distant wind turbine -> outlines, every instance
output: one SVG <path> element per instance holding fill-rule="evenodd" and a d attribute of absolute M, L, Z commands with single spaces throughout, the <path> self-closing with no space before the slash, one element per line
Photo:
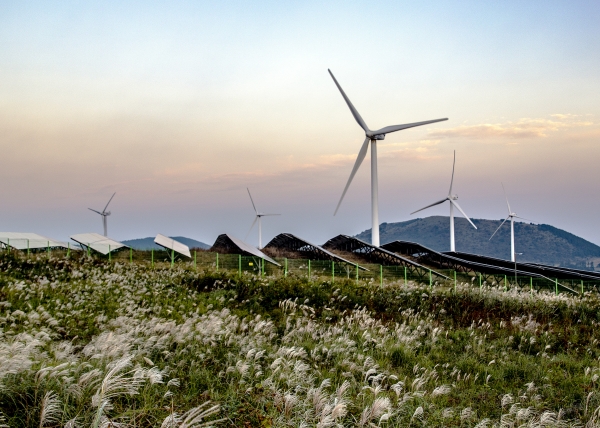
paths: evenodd
<path fill-rule="evenodd" d="M 451 182 L 449 192 L 447 197 L 441 200 L 411 213 L 411 215 L 426 209 L 443 203 L 449 200 L 450 206 L 450 242 L 451 252 L 455 252 L 455 245 L 454 222 L 454 207 L 456 207 L 471 224 L 476 230 L 477 228 L 474 224 L 469 218 L 459 205 L 457 201 L 458 195 L 452 193 L 453 181 L 455 165 L 455 150 L 454 152 L 454 158 L 452 174 Z"/>
<path fill-rule="evenodd" d="M 110 211 L 106 211 L 106 210 L 116 193 L 115 191 L 111 197 L 105 207 L 102 211 L 102 212 L 89 208 L 88 209 L 101 215 L 102 217 L 104 231 L 104 235 L 106 238 L 107 234 L 107 218 L 111 213 Z"/>
<path fill-rule="evenodd" d="M 500 225 L 492 235 L 489 239 L 490 241 L 493 237 L 507 220 L 510 219 L 511 225 L 511 261 L 515 262 L 515 250 L 514 227 L 514 218 L 519 218 L 524 220 L 528 220 L 527 219 L 517 216 L 517 214 L 513 212 L 510 207 L 505 189 L 501 182 L 507 205 L 508 211 L 508 216 Z"/>
<path fill-rule="evenodd" d="M 368 149 L 369 143 L 371 143 L 371 193 L 372 217 L 371 242 L 373 246 L 380 246 L 379 231 L 378 206 L 378 184 L 377 161 L 377 140 L 384 140 L 386 134 L 410 128 L 448 120 L 447 118 L 426 121 L 406 124 L 389 126 L 376 130 L 370 130 L 339 84 L 330 70 L 328 69 L 329 73 L 347 104 L 355 120 L 364 131 L 366 137 L 362 146 L 359 152 L 347 183 L 334 213 L 335 216 L 350 185 L 356 173 L 364 159 Z"/>
<path fill-rule="evenodd" d="M 265 216 L 273 216 L 282 215 L 280 214 L 270 214 L 258 212 L 253 201 L 249 188 L 247 188 L 248 193 L 249 195 L 256 215 L 253 223 L 252 224 L 250 229 L 247 234 L 245 239 L 247 238 L 257 221 L 258 221 L 258 249 L 262 249 L 262 238 L 261 233 L 262 235 L 261 224 L 261 218 Z"/>

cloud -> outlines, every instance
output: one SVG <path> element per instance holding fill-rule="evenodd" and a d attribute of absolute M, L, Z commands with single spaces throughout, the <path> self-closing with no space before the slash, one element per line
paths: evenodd
<path fill-rule="evenodd" d="M 434 131 L 428 134 L 433 138 L 459 138 L 482 139 L 505 138 L 516 140 L 521 139 L 529 139 L 546 137 L 551 133 L 567 129 L 594 125 L 594 123 L 589 121 L 582 121 L 577 119 L 577 115 L 567 114 L 552 114 L 551 119 L 537 118 L 524 118 L 514 122 L 507 122 L 503 124 L 488 124 L 466 125 L 448 129 Z"/>

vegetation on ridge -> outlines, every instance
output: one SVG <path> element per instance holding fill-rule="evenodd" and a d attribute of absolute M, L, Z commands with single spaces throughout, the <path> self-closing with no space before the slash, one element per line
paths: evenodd
<path fill-rule="evenodd" d="M 520 254 L 519 261 L 542 263 L 593 270 L 596 265 L 600 264 L 600 246 L 594 244 L 570 233 L 546 224 L 534 224 L 517 221 L 515 225 L 515 248 Z M 504 220 L 471 219 L 478 229 L 474 229 L 463 217 L 455 217 L 455 235 L 457 251 L 495 257 L 510 260 L 510 224 L 508 220 L 491 241 L 489 238 Z M 425 218 L 419 218 L 403 222 L 391 223 L 382 223 L 380 227 L 380 239 L 383 244 L 397 240 L 416 242 L 437 251 L 449 251 L 449 216 L 432 216 Z M 358 234 L 357 238 L 370 242 L 371 231 L 369 229 Z"/>
<path fill-rule="evenodd" d="M 0 253 L 0 418 L 10 427 L 75 426 L 113 426 L 118 423 L 134 426 L 286 426 L 479 426 L 599 426 L 600 406 L 598 328 L 600 321 L 600 300 L 595 292 L 578 297 L 525 290 L 480 289 L 464 283 L 454 288 L 398 282 L 374 283 L 299 277 L 260 277 L 210 270 L 199 272 L 177 265 L 172 269 L 162 264 L 153 269 L 146 262 L 114 263 L 87 258 L 75 259 L 27 257 L 14 253 Z"/>

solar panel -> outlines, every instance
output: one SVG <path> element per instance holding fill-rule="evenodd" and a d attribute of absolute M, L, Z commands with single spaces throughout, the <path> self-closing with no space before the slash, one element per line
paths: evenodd
<path fill-rule="evenodd" d="M 349 265 L 356 266 L 362 270 L 369 270 L 365 268 L 339 256 L 327 250 L 320 246 L 313 244 L 298 237 L 290 233 L 281 233 L 272 239 L 265 247 L 266 248 L 281 249 L 291 251 L 302 255 L 308 258 L 312 258 L 318 260 L 331 260 L 340 263 L 345 263 Z"/>
<path fill-rule="evenodd" d="M 171 238 L 161 234 L 157 234 L 154 240 L 156 244 L 168 250 L 171 250 L 175 252 L 183 255 L 191 259 L 191 254 L 188 246 L 185 245 Z"/>
<path fill-rule="evenodd" d="M 4 246 L 11 247 L 18 250 L 36 249 L 55 248 L 68 248 L 68 243 L 57 241 L 35 233 L 0 232 L 0 243 Z"/>
<path fill-rule="evenodd" d="M 121 248 L 130 248 L 122 243 L 96 233 L 84 233 L 70 236 L 70 240 L 71 239 L 83 246 L 87 247 L 96 251 L 104 255 L 106 255 L 112 252 Z"/>
<path fill-rule="evenodd" d="M 269 262 L 278 266 L 282 266 L 280 264 L 256 248 L 228 234 L 223 234 L 218 236 L 211 249 L 212 251 L 221 250 L 231 253 L 244 253 L 261 258 Z"/>

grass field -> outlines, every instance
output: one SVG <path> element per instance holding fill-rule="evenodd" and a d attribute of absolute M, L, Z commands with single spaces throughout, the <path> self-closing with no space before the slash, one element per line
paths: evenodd
<path fill-rule="evenodd" d="M 13 253 L 0 253 L 0 427 L 127 426 L 197 427 L 206 425 L 245 427 L 423 426 L 502 427 L 600 426 L 599 349 L 600 298 L 592 291 L 580 296 L 524 290 L 469 286 L 435 287 L 413 283 L 339 280 L 308 281 L 306 277 L 260 277 L 234 272 L 194 269 L 160 264 L 153 269 L 145 262 L 124 263 L 82 258 L 27 257 Z"/>

